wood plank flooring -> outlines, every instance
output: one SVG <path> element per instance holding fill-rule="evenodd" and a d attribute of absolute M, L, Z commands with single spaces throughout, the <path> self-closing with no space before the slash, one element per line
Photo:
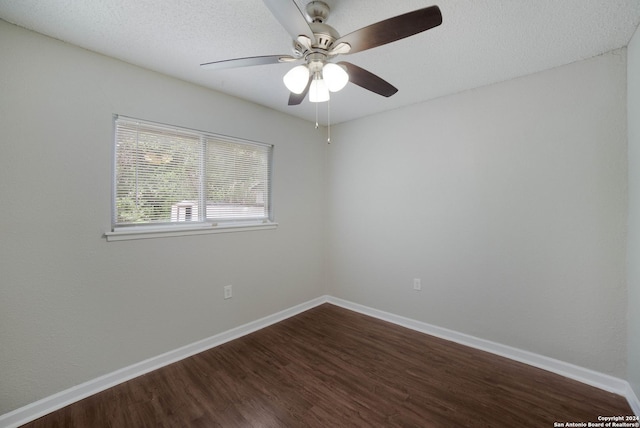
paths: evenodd
<path fill-rule="evenodd" d="M 633 415 L 624 398 L 536 368 L 407 329 L 328 304 L 325 304 L 257 332 L 129 381 L 43 417 L 24 426 L 29 428 L 70 427 L 432 427 L 553 427 L 555 422 L 598 422 L 598 416 Z"/>

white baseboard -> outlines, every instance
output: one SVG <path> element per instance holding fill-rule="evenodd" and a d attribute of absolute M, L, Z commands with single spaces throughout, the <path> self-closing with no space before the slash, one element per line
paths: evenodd
<path fill-rule="evenodd" d="M 293 307 L 202 340 L 132 365 L 65 390 L 0 416 L 0 428 L 15 428 L 61 408 L 119 384 L 152 371 L 246 335 L 296 315 L 326 302 L 327 298 L 323 296 Z"/>
<path fill-rule="evenodd" d="M 629 384 L 627 391 L 625 395 L 630 406 L 636 416 L 640 417 L 640 401 L 638 397 L 633 390 Z"/>
<path fill-rule="evenodd" d="M 322 296 L 304 303 L 216 335 L 121 369 L 60 392 L 0 416 L 0 428 L 15 428 L 61 408 L 136 377 L 251 333 L 296 315 L 324 303 L 328 303 L 399 325 L 407 328 L 498 355 L 546 370 L 625 397 L 636 415 L 640 417 L 640 402 L 630 386 L 626 381 L 558 360 L 432 325 L 368 307 L 330 296 Z"/>
<path fill-rule="evenodd" d="M 588 369 L 555 359 L 472 336 L 375 309 L 334 297 L 328 295 L 327 302 L 335 305 L 417 331 L 517 361 L 555 373 L 560 375 L 625 397 L 636 415 L 640 417 L 640 404 L 627 381 Z"/>

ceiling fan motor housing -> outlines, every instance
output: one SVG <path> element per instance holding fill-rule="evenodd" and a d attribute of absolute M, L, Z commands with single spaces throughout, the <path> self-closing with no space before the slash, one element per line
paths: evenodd
<path fill-rule="evenodd" d="M 340 38 L 339 33 L 332 27 L 326 24 L 329 15 L 330 9 L 328 5 L 321 1 L 313 1 L 308 3 L 306 9 L 309 26 L 313 33 L 315 38 L 315 43 L 310 43 L 308 39 L 300 41 L 294 39 L 293 44 L 293 48 L 295 56 L 307 56 L 314 53 L 321 53 L 326 56 L 335 41 Z"/>
<path fill-rule="evenodd" d="M 310 24 L 310 26 L 316 39 L 316 43 L 311 46 L 314 48 L 322 49 L 328 51 L 336 40 L 340 37 L 338 32 L 332 27 L 326 24 L 318 22 L 314 22 Z"/>

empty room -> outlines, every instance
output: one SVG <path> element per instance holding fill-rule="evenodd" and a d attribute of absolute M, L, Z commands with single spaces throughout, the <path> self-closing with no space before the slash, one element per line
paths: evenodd
<path fill-rule="evenodd" d="M 640 427 L 640 0 L 483 1 L 209 0 L 140 1 L 0 0 L 0 427 L 513 427 Z"/>

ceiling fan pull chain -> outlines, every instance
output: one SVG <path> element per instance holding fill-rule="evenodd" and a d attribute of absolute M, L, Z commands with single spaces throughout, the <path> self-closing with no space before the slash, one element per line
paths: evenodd
<path fill-rule="evenodd" d="M 318 104 L 320 103 L 315 103 L 315 108 L 316 118 L 315 125 L 315 129 L 318 129 L 319 125 L 318 120 Z"/>

